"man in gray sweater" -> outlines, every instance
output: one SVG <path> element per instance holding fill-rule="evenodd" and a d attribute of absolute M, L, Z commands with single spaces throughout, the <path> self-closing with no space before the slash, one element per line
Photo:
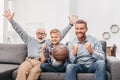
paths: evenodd
<path fill-rule="evenodd" d="M 49 39 L 45 39 L 47 35 L 45 31 L 45 29 L 41 28 L 36 31 L 36 35 L 37 39 L 34 38 L 30 36 L 26 33 L 27 32 L 23 30 L 20 25 L 16 23 L 13 19 L 14 15 L 14 13 L 10 13 L 12 12 L 10 10 L 6 10 L 3 15 L 4 16 L 9 20 L 11 24 L 14 29 L 19 35 L 24 42 L 27 46 L 28 52 L 28 54 L 24 62 L 20 65 L 18 69 L 17 76 L 16 80 L 37 80 L 39 77 L 41 71 L 40 66 L 40 65 L 42 62 L 40 54 L 40 50 L 43 43 L 45 43 L 49 45 L 50 44 L 51 44 L 50 40 Z M 69 22 L 70 22 L 68 26 L 61 31 L 62 35 L 62 40 L 64 37 L 74 24 L 77 18 L 75 15 L 73 18 L 69 18 Z"/>

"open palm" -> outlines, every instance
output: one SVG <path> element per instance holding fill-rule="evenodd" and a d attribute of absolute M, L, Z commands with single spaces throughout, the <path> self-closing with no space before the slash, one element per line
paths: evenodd
<path fill-rule="evenodd" d="M 11 11 L 9 9 L 5 11 L 4 12 L 3 16 L 7 18 L 8 20 L 12 20 L 14 16 L 14 13 L 11 13 Z"/>
<path fill-rule="evenodd" d="M 77 15 L 73 15 L 69 17 L 69 20 L 70 24 L 73 24 L 73 26 L 78 19 L 78 16 Z"/>

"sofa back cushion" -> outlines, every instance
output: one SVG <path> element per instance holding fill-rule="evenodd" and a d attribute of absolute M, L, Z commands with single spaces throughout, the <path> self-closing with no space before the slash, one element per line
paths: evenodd
<path fill-rule="evenodd" d="M 101 40 L 100 43 L 101 41 L 103 52 L 104 50 L 105 56 L 106 58 L 106 53 L 107 45 L 106 41 Z"/>
<path fill-rule="evenodd" d="M 18 64 L 22 63 L 25 59 L 27 55 L 27 48 L 25 44 L 8 44 L 0 43 L 0 63 L 7 63 Z"/>

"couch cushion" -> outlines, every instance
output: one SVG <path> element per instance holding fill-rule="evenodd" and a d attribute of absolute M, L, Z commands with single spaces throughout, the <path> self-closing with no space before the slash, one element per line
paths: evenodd
<path fill-rule="evenodd" d="M 65 73 L 60 73 L 56 72 L 58 73 L 50 72 L 42 72 L 40 79 L 41 80 L 64 80 Z M 78 73 L 77 76 L 77 80 L 94 80 L 94 75 L 96 74 L 92 73 Z M 107 78 L 108 76 L 107 80 L 111 80 L 109 72 L 107 72 Z"/>
<path fill-rule="evenodd" d="M 81 73 L 77 75 L 78 80 L 80 79 L 83 80 L 89 80 L 87 79 L 92 80 L 94 80 L 94 73 Z"/>
<path fill-rule="evenodd" d="M 7 80 L 11 78 L 12 76 L 12 72 L 16 69 L 17 69 L 19 65 L 11 64 L 0 64 L 0 80 Z"/>
<path fill-rule="evenodd" d="M 42 72 L 40 78 L 39 76 L 39 80 L 64 80 L 65 73 L 53 72 Z M 77 80 L 89 80 L 87 79 L 91 80 L 94 80 L 94 75 L 96 74 L 92 73 L 78 73 L 77 76 Z M 12 78 L 12 80 L 15 80 L 17 75 L 17 71 L 16 69 L 13 73 Z M 107 79 L 105 80 L 111 80 L 111 77 L 109 72 L 107 72 Z"/>
<path fill-rule="evenodd" d="M 17 75 L 17 71 L 19 69 L 16 69 L 15 71 L 14 69 L 12 76 L 12 80 L 16 80 Z"/>
<path fill-rule="evenodd" d="M 42 72 L 40 78 L 39 76 L 39 80 L 59 80 L 59 73 L 51 72 Z M 17 72 L 17 71 L 16 69 L 13 73 L 12 78 L 12 80 L 16 80 Z"/>
<path fill-rule="evenodd" d="M 78 73 L 77 76 L 77 80 L 94 80 L 94 73 Z M 59 76 L 59 80 L 64 80 L 65 73 L 60 73 Z"/>
<path fill-rule="evenodd" d="M 27 48 L 25 44 L 8 44 L 0 43 L 0 63 L 12 63 L 19 64 L 23 62 L 27 54 Z"/>
<path fill-rule="evenodd" d="M 103 52 L 104 50 L 105 56 L 106 58 L 106 50 L 107 46 L 106 41 L 101 40 L 100 43 L 101 41 Z"/>
<path fill-rule="evenodd" d="M 42 72 L 41 77 L 40 75 L 40 80 L 59 80 L 59 73 L 57 72 L 58 73 L 52 72 Z"/>

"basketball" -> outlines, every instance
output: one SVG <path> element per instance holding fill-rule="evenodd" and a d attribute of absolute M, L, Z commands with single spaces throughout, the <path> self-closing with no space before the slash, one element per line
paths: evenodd
<path fill-rule="evenodd" d="M 68 57 L 69 52 L 67 47 L 64 45 L 61 44 L 57 46 L 53 49 L 53 57 L 58 61 L 65 61 Z"/>

